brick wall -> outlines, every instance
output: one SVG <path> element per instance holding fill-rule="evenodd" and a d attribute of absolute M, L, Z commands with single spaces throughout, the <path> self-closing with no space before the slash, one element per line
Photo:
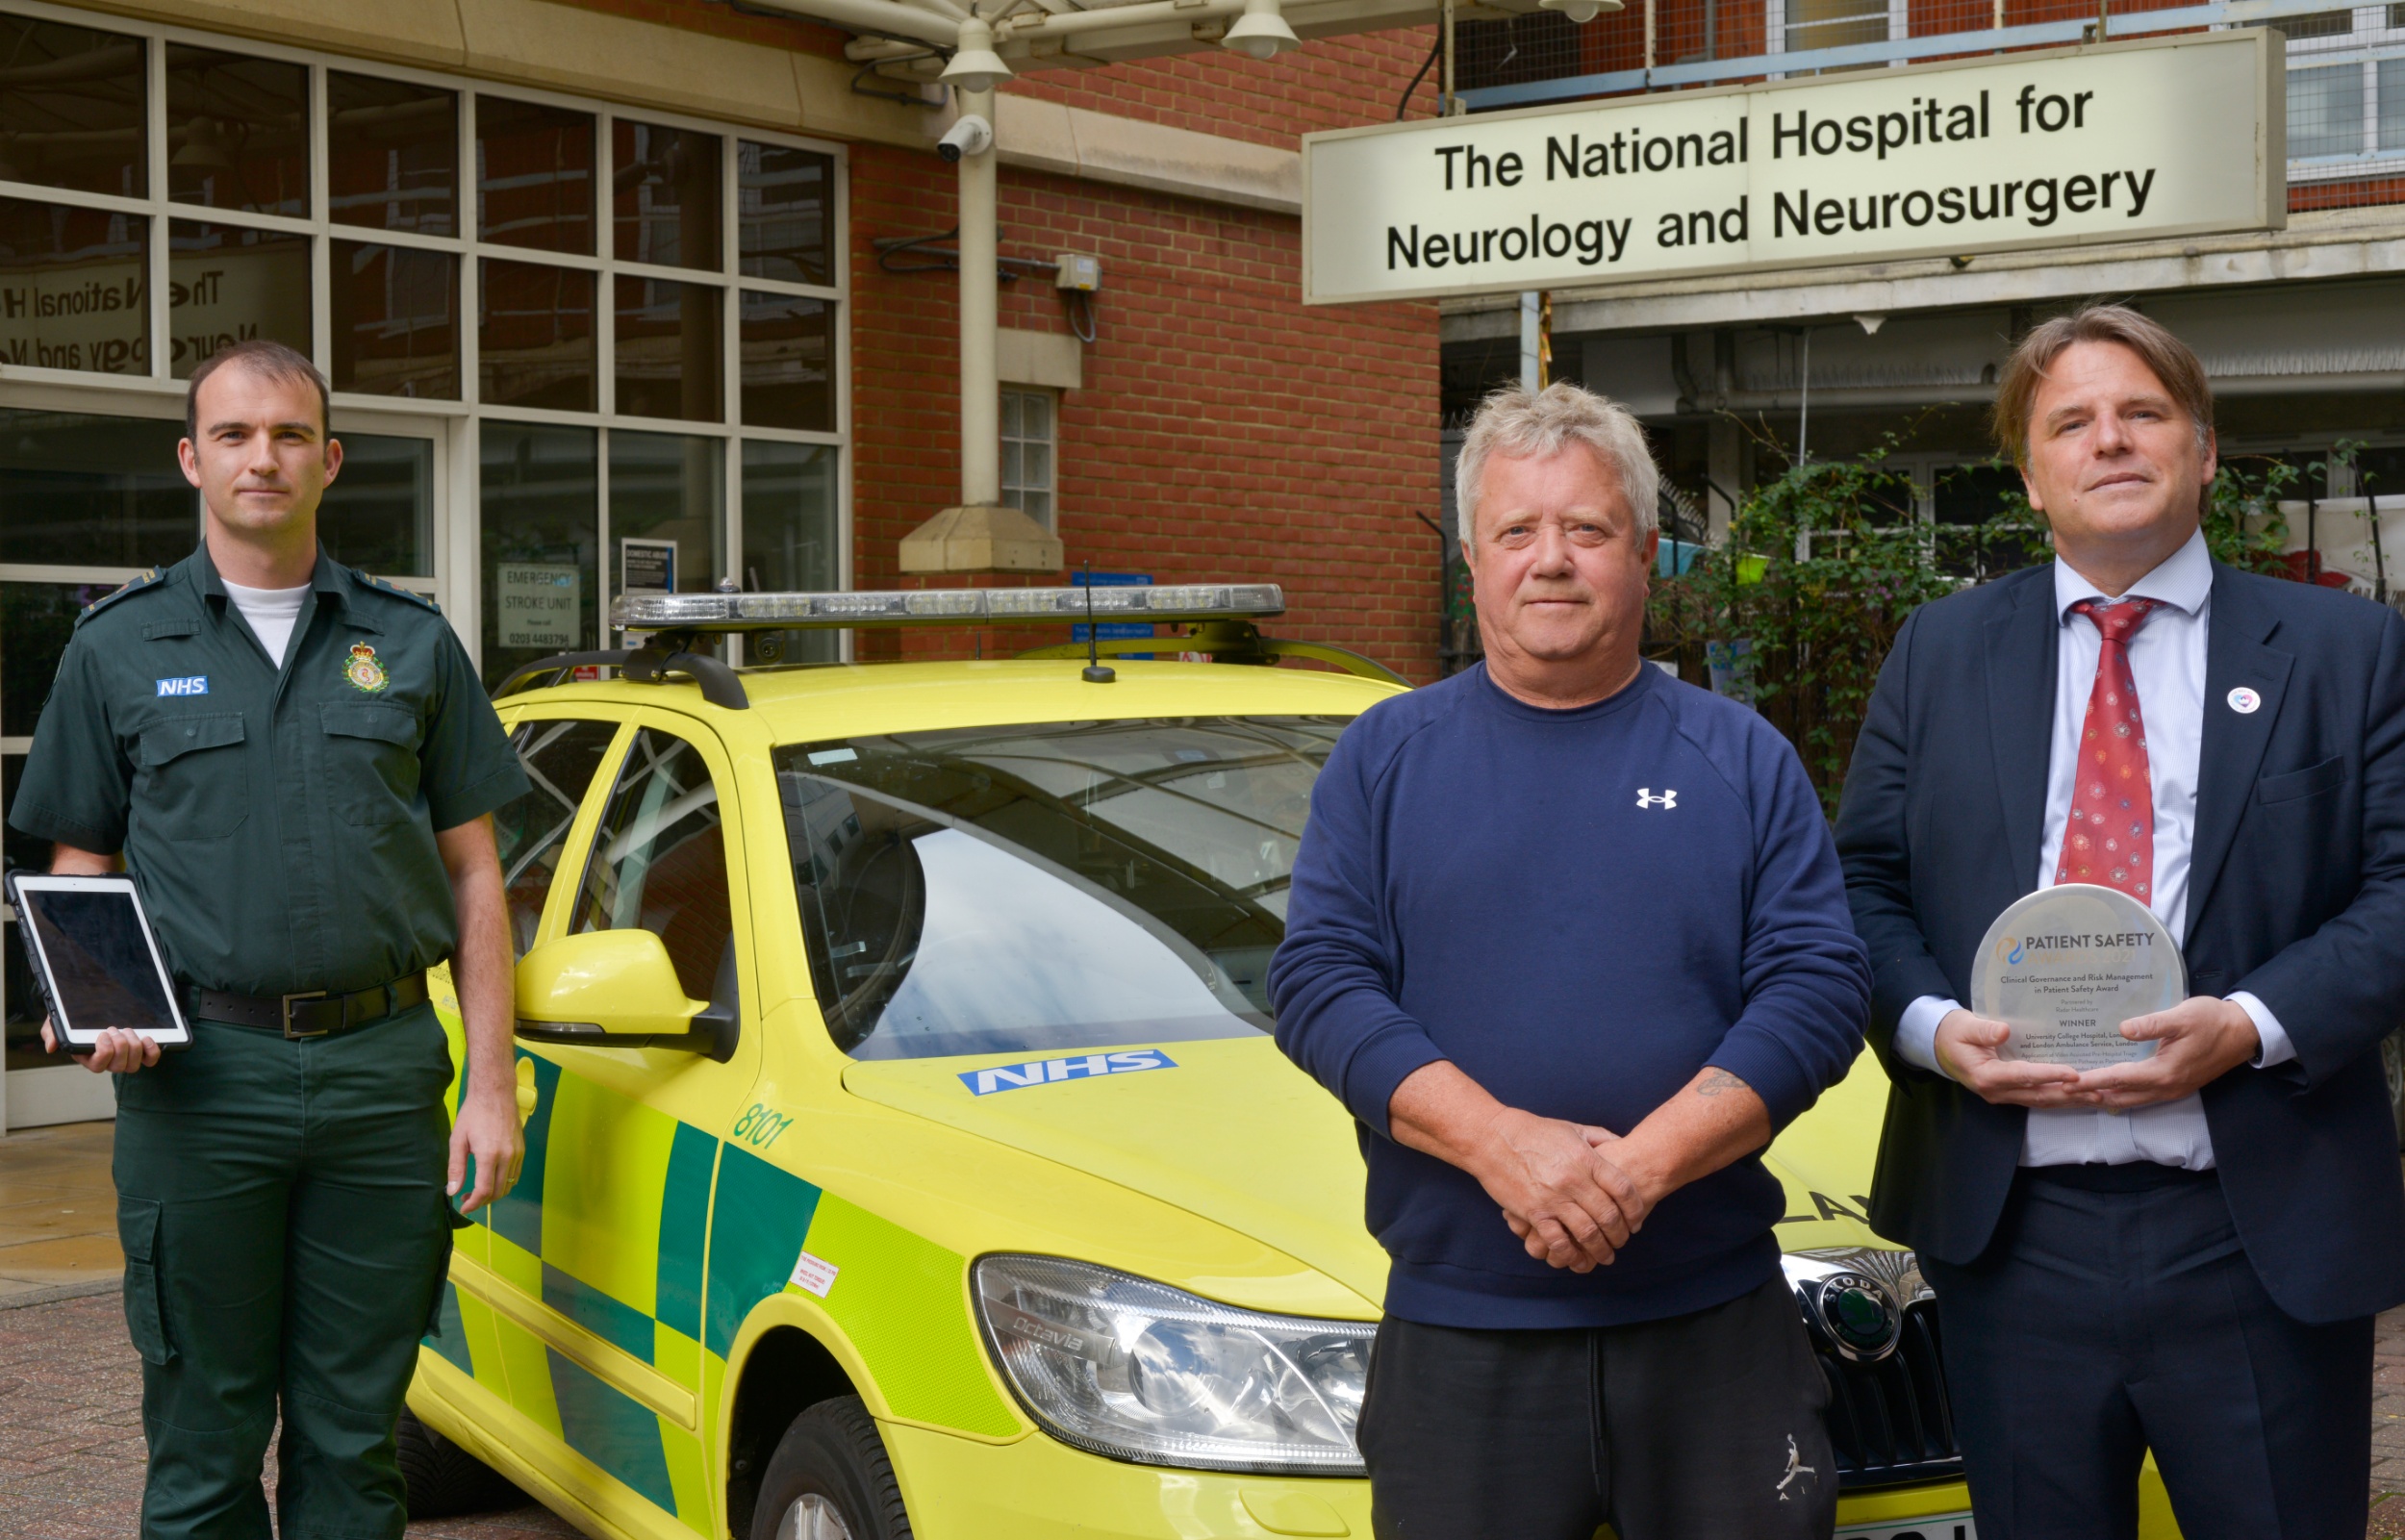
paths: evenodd
<path fill-rule="evenodd" d="M 1150 572 L 1158 580 L 1271 580 L 1285 584 L 1291 610 L 1274 630 L 1358 649 L 1416 679 L 1434 677 L 1439 571 L 1436 537 L 1414 515 L 1438 511 L 1436 316 L 1431 305 L 1304 308 L 1298 298 L 1300 223 L 1291 217 L 1004 168 L 1000 195 L 1003 254 L 1035 256 L 1078 249 L 1102 258 L 1098 341 L 1085 349 L 1083 389 L 1064 394 L 1059 420 L 1058 528 L 1071 565 Z M 855 581 L 864 587 L 894 586 L 901 536 L 958 496 L 956 279 L 949 274 L 880 272 L 872 243 L 879 236 L 935 234 L 952 227 L 953 173 L 931 156 L 863 146 L 852 160 Z M 1067 332 L 1063 301 L 1043 277 L 1003 286 L 1003 326 Z M 979 644 L 965 635 L 924 631 L 876 637 L 875 655 L 965 655 Z M 1060 636 L 987 638 L 988 654 Z"/>
<path fill-rule="evenodd" d="M 1285 585 L 1290 608 L 1274 632 L 1353 647 L 1419 681 L 1435 677 L 1440 569 L 1437 537 L 1414 516 L 1438 513 L 1438 337 L 1435 306 L 1304 307 L 1300 303 L 1300 222 L 1293 217 L 1003 167 L 1000 175 L 1003 254 L 1096 253 L 1103 261 L 1098 341 L 1085 349 L 1083 389 L 1064 394 L 1058 424 L 1057 527 L 1072 566 L 1150 572 L 1158 580 L 1268 580 Z M 938 235 L 955 224 L 955 172 L 930 153 L 862 143 L 851 154 L 854 584 L 898 587 L 900 538 L 958 496 L 956 277 L 881 272 L 873 243 L 879 237 Z M 1096 111 L 1290 148 L 1304 131 L 1388 120 L 1432 42 L 1432 28 L 1319 40 L 1264 64 L 1216 50 L 1093 69 L 1029 72 L 1004 88 Z M 593 8 L 815 53 L 840 53 L 842 35 L 811 24 L 741 14 L 710 0 L 570 0 Z M 925 630 L 864 636 L 863 656 L 968 656 L 1065 640 L 1057 631 L 1020 636 Z M 1066 333 L 1068 316 L 1046 277 L 1027 277 L 1002 289 L 1001 325 Z M 1434 70 L 1413 94 L 1411 116 L 1435 112 Z"/>

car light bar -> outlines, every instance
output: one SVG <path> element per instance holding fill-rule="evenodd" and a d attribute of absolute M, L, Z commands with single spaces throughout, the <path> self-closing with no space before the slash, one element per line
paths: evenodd
<path fill-rule="evenodd" d="M 707 632 L 945 624 L 1079 622 L 1087 620 L 1178 622 L 1272 617 L 1284 612 L 1282 589 L 1277 584 L 1179 584 L 1146 586 L 952 589 L 891 592 L 632 593 L 618 597 L 611 610 L 612 626 L 630 631 L 692 630 Z"/>

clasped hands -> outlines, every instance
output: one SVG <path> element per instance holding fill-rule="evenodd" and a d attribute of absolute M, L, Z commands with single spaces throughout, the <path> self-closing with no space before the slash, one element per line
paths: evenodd
<path fill-rule="evenodd" d="M 1481 1145 L 1482 1157 L 1472 1171 L 1531 1256 L 1582 1275 L 1610 1263 L 1650 1213 L 1655 1198 L 1612 1157 L 1620 1137 L 1608 1130 L 1505 1107 L 1499 1109 Z"/>
<path fill-rule="evenodd" d="M 2153 1041 L 2159 1046 L 2151 1057 L 2081 1073 L 2065 1066 L 2011 1060 L 1998 1056 L 2011 1035 L 2007 1024 L 1959 1008 L 1948 1013 L 1937 1028 L 1932 1048 L 1941 1072 L 1991 1103 L 2019 1105 L 2036 1109 L 2080 1108 L 2121 1112 L 2182 1098 L 2262 1052 L 2259 1030 L 2244 1008 L 2230 1000 L 2199 995 L 2169 1009 L 2131 1019 L 2121 1033 L 2134 1042 Z"/>

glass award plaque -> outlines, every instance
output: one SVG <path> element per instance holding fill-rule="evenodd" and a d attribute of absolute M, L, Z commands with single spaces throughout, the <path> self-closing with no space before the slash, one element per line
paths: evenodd
<path fill-rule="evenodd" d="M 2063 884 L 2038 890 L 2010 906 L 1991 924 L 1975 960 L 1968 1005 L 1975 1014 L 2008 1023 L 2013 1033 L 1998 1052 L 2001 1058 L 2066 1066 L 2083 1072 L 2152 1056 L 2156 1044 L 2129 1041 L 2118 1031 L 2123 1022 L 2176 1005 L 2188 995 L 2184 962 L 2168 931 L 2144 904 L 2118 890 L 2091 884 Z"/>

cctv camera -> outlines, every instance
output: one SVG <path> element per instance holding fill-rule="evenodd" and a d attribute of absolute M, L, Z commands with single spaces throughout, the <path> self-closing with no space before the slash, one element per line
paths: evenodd
<path fill-rule="evenodd" d="M 961 116 L 939 140 L 938 152 L 947 163 L 956 163 L 965 157 L 981 154 L 991 149 L 994 139 L 992 126 L 985 117 L 974 114 Z"/>

